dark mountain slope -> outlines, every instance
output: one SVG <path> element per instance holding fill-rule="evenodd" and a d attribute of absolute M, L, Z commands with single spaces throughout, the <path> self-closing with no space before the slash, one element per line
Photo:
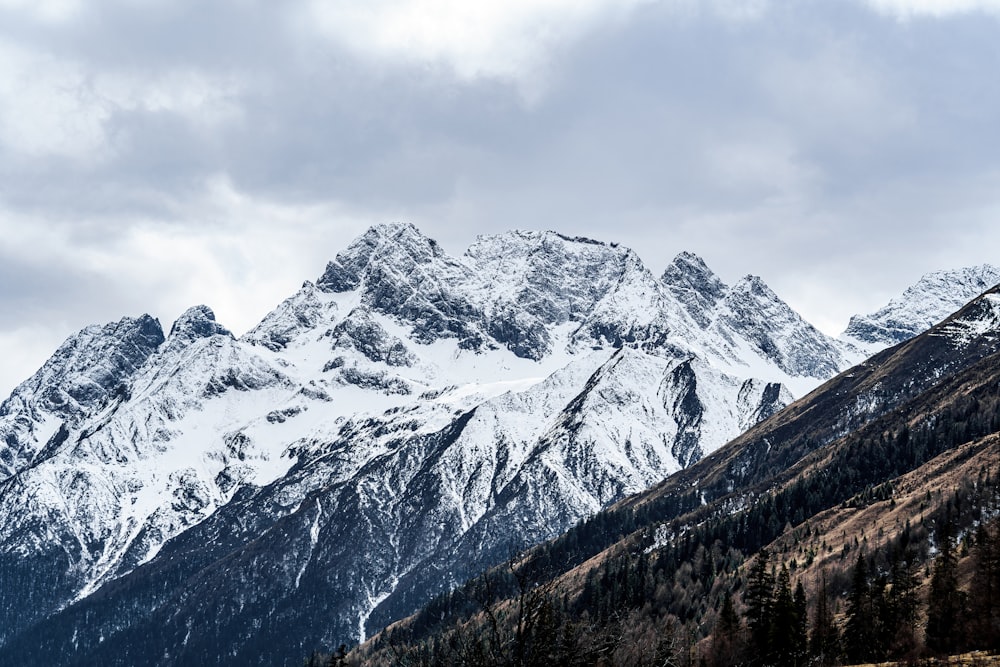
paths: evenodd
<path fill-rule="evenodd" d="M 843 589 L 854 537 L 876 561 L 905 540 L 909 559 L 927 563 L 944 514 L 961 530 L 975 526 L 998 496 L 997 432 L 1000 426 L 1000 295 L 995 287 L 922 336 L 882 353 L 833 380 L 698 463 L 650 491 L 628 499 L 554 541 L 529 552 L 509 568 L 493 571 L 494 588 L 516 596 L 506 603 L 484 598 L 481 578 L 380 637 L 358 654 L 379 665 L 390 651 L 437 660 L 453 658 L 471 646 L 494 647 L 499 636 L 482 613 L 502 609 L 523 612 L 523 581 L 530 581 L 529 590 L 545 590 L 556 629 L 568 643 L 567 653 L 593 659 L 594 642 L 568 640 L 566 633 L 581 630 L 566 619 L 583 618 L 590 638 L 623 636 L 627 627 L 685 628 L 693 639 L 713 626 L 725 592 L 742 590 L 744 573 L 738 568 L 746 559 L 768 545 L 785 564 L 801 571 L 813 597 L 820 567 L 829 570 L 834 590 Z M 441 617 L 480 619 L 458 631 Z M 848 540 L 848 529 L 862 531 Z"/>

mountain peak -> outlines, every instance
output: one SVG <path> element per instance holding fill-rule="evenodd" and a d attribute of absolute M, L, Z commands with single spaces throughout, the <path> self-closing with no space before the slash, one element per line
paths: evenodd
<path fill-rule="evenodd" d="M 232 336 L 230 331 L 216 322 L 214 313 L 208 306 L 198 305 L 188 309 L 173 323 L 168 339 L 175 340 L 191 341 L 201 338 L 205 338 L 215 335 Z"/>
<path fill-rule="evenodd" d="M 710 312 L 723 297 L 726 291 L 726 286 L 709 268 L 701 257 L 693 253 L 685 251 L 677 255 L 661 276 L 661 280 L 701 326 L 707 326 L 710 320 Z"/>
<path fill-rule="evenodd" d="M 965 347 L 971 342 L 980 342 L 984 339 L 995 339 L 1000 332 L 1000 284 L 988 290 L 973 300 L 937 327 L 939 334 L 950 338 L 956 347 Z"/>
<path fill-rule="evenodd" d="M 1000 282 L 1000 267 L 988 263 L 976 266 L 928 273 L 881 309 L 867 315 L 857 315 L 851 318 L 842 338 L 859 345 L 870 353 L 906 340 L 927 329 L 987 290 Z"/>
<path fill-rule="evenodd" d="M 103 325 L 91 325 L 69 337 L 34 375 L 20 384 L 0 406 L 0 478 L 13 474 L 29 463 L 53 434 L 38 426 L 49 417 L 55 417 L 54 423 L 76 424 L 90 411 L 106 403 L 147 361 L 165 340 L 160 323 L 148 314 L 137 318 L 128 317 Z"/>
<path fill-rule="evenodd" d="M 582 252 L 588 249 L 592 251 L 605 248 L 624 253 L 629 251 L 621 247 L 616 243 L 610 243 L 581 236 L 572 236 L 551 230 L 524 230 L 517 229 L 497 234 L 478 235 L 475 241 L 465 254 L 474 258 L 489 253 L 492 248 L 508 248 L 517 253 L 519 248 L 524 252 L 542 250 L 570 255 L 576 252 Z"/>
<path fill-rule="evenodd" d="M 847 359 L 833 340 L 826 337 L 807 322 L 774 292 L 758 275 L 746 275 L 734 284 L 727 292 L 719 307 L 718 322 L 737 332 L 749 343 L 791 376 L 816 378 L 829 377 L 847 365 Z"/>
<path fill-rule="evenodd" d="M 766 282 L 759 276 L 751 274 L 747 274 L 740 279 L 733 287 L 734 291 L 745 290 L 769 298 L 777 299 L 778 297 Z"/>
<path fill-rule="evenodd" d="M 372 226 L 327 264 L 324 274 L 317 280 L 317 285 L 323 292 L 340 292 L 351 291 L 359 286 L 366 268 L 374 263 L 387 263 L 409 265 L 426 263 L 444 254 L 437 242 L 424 235 L 411 223 L 391 223 Z"/>
<path fill-rule="evenodd" d="M 185 654 L 216 662 L 253 618 L 276 617 L 273 610 L 290 609 L 289 625 L 308 618 L 317 628 L 263 627 L 253 642 L 221 661 L 279 663 L 317 637 L 361 638 L 501 553 L 574 524 L 600 507 L 685 465 L 791 399 L 779 383 L 800 378 L 804 387 L 842 368 L 839 357 L 754 277 L 729 289 L 692 253 L 679 254 L 661 283 L 628 247 L 549 231 L 520 231 L 480 238 L 461 259 L 450 256 L 410 224 L 373 226 L 336 255 L 317 285 L 308 282 L 240 340 L 232 339 L 207 306 L 196 306 L 177 318 L 166 346 L 112 346 L 116 337 L 87 333 L 103 346 L 81 344 L 66 351 L 36 391 L 24 391 L 7 420 L 0 409 L 0 475 L 24 473 L 22 482 L 0 490 L 0 571 L 29 574 L 0 592 L 0 659 L 13 665 L 7 636 L 31 648 L 31 663 L 63 663 L 36 655 L 40 645 L 77 663 L 112 664 L 111 654 L 136 656 L 129 642 L 142 641 L 150 655 L 174 654 L 185 636 Z M 6 548 L 15 529 L 39 546 L 30 559 Z M 50 593 L 23 615 L 15 602 L 39 591 Z M 310 613 L 312 600 L 341 599 L 328 615 Z M 684 308 L 709 314 L 710 324 L 699 328 Z M 196 620 L 219 609 L 218 624 Z M 249 575 L 230 587 L 233 571 Z"/>
<path fill-rule="evenodd" d="M 556 237 L 564 241 L 571 243 L 588 245 L 603 246 L 613 248 L 617 248 L 619 244 L 611 242 L 610 243 L 581 236 L 571 236 L 550 230 L 543 233 L 547 236 Z"/>
<path fill-rule="evenodd" d="M 627 248 L 582 237 L 569 236 L 552 231 L 517 230 L 496 235 L 480 236 L 465 254 L 465 261 L 486 279 L 479 289 L 508 304 L 514 303 L 533 315 L 555 323 L 582 317 L 611 289 L 617 285 L 625 271 L 642 265 L 638 256 Z"/>
<path fill-rule="evenodd" d="M 703 293 L 713 293 L 721 295 L 725 288 L 724 284 L 708 266 L 700 256 L 687 251 L 683 251 L 675 256 L 662 275 L 661 280 L 669 286 L 693 288 Z"/>
<path fill-rule="evenodd" d="M 165 340 L 159 321 L 147 314 L 137 318 L 124 317 L 116 322 L 88 326 L 68 338 L 34 376 L 18 387 L 15 394 L 23 390 L 43 393 L 52 410 L 61 414 L 71 407 L 75 410 L 80 405 L 96 404 L 125 377 L 136 371 Z M 65 390 L 72 401 L 63 396 L 55 397 L 51 387 L 59 387 L 61 392 L 64 385 L 74 387 Z"/>

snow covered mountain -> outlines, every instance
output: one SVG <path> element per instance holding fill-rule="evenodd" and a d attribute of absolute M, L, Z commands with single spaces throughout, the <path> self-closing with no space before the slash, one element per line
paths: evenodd
<path fill-rule="evenodd" d="M 148 359 L 164 340 L 159 324 L 147 315 L 139 319 L 125 318 L 115 324 L 88 327 L 63 343 L 48 362 L 31 378 L 17 387 L 10 397 L 0 405 L 0 477 L 4 478 L 46 456 L 45 447 L 63 429 L 78 425 L 96 409 L 126 387 L 129 379 Z"/>
<path fill-rule="evenodd" d="M 988 264 L 959 269 L 939 271 L 927 274 L 898 297 L 894 298 L 885 306 L 874 313 L 852 317 L 847 328 L 840 338 L 869 354 L 884 348 L 904 341 L 926 330 L 977 296 L 1000 282 L 1000 267 Z"/>
<path fill-rule="evenodd" d="M 158 664 L 280 664 L 315 647 L 360 639 L 514 550 L 552 536 L 626 495 L 637 492 L 695 461 L 858 359 L 856 348 L 825 336 L 800 318 L 755 276 L 725 286 L 697 256 L 682 252 L 658 280 L 628 248 L 546 232 L 516 232 L 481 238 L 461 257 L 452 257 L 410 225 L 375 226 L 337 255 L 315 283 L 309 282 L 238 340 L 203 306 L 189 309 L 166 334 L 149 316 L 85 330 L 72 338 L 0 408 L 0 664 L 29 647 L 54 664 L 132 664 L 136 654 L 164 656 Z"/>

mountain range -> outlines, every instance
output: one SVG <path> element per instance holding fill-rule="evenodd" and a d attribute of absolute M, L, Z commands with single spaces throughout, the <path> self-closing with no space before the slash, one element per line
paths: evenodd
<path fill-rule="evenodd" d="M 929 275 L 878 312 L 853 319 L 843 337 L 831 339 L 806 322 L 754 275 L 727 286 L 695 255 L 681 252 L 658 278 L 626 247 L 547 232 L 513 232 L 479 239 L 460 257 L 450 256 L 411 225 L 375 226 L 336 255 L 316 281 L 307 283 L 238 339 L 204 305 L 188 309 L 166 332 L 148 315 L 87 328 L 67 340 L 36 374 L 17 387 L 0 410 L 0 664 L 90 665 L 131 665 L 140 654 L 162 665 L 295 664 L 312 648 L 357 642 L 518 550 L 557 536 L 586 518 L 685 469 L 871 353 L 925 330 L 1000 279 L 1000 269 L 988 266 Z M 891 394 L 873 390 L 863 400 L 887 405 Z"/>

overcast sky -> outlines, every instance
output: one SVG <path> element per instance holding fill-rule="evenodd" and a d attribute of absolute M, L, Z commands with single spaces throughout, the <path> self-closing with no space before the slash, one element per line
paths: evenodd
<path fill-rule="evenodd" d="M 656 275 L 681 249 L 696 252 L 727 282 L 756 273 L 811 322 L 836 335 L 852 313 L 872 311 L 928 271 L 1000 260 L 1000 0 L 218 0 L 0 0 L 0 396 L 33 372 L 66 336 L 86 325 L 149 312 L 167 327 L 189 305 L 208 303 L 222 323 L 241 334 L 372 223 L 410 221 L 457 255 L 478 235 L 516 229 L 551 229 L 632 246 Z"/>

